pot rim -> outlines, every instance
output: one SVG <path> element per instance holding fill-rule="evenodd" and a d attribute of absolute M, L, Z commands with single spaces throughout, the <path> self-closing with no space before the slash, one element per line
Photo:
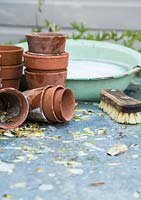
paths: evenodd
<path fill-rule="evenodd" d="M 20 101 L 20 105 L 22 103 L 23 104 L 22 107 L 24 105 L 26 109 L 25 112 L 21 112 L 20 115 L 20 119 L 22 119 L 18 121 L 16 120 L 12 121 L 12 122 L 7 124 L 5 123 L 0 123 L 0 127 L 6 129 L 12 128 L 16 128 L 21 125 L 23 124 L 23 123 L 26 119 L 28 115 L 29 111 L 29 104 L 27 99 L 21 92 L 16 89 L 12 88 L 3 88 L 0 90 L 0 94 L 4 92 L 4 91 L 8 93 L 8 91 L 13 94 L 18 95 L 16 96 L 20 97 L 21 102 Z"/>
<path fill-rule="evenodd" d="M 65 52 L 61 53 L 56 55 L 57 54 L 46 54 L 34 53 L 27 51 L 26 50 L 23 54 L 24 57 L 27 57 L 37 59 L 54 59 L 55 58 L 60 59 L 64 57 L 68 58 L 69 54 L 70 53 Z"/>
<path fill-rule="evenodd" d="M 41 105 L 42 107 L 41 107 L 44 114 L 48 121 L 55 122 L 57 122 L 62 123 L 63 121 L 59 119 L 58 118 L 55 113 L 54 108 L 54 97 L 56 90 L 60 89 L 64 89 L 64 86 L 60 85 L 56 85 L 58 86 L 46 87 L 45 88 L 42 93 L 42 99 L 41 97 L 42 101 Z M 52 89 L 51 97 L 50 102 L 51 108 L 53 115 L 54 121 L 48 120 L 46 112 L 44 112 L 43 108 L 43 102 L 44 96 L 48 89 Z"/>
<path fill-rule="evenodd" d="M 65 122 L 66 120 L 66 122 L 71 120 L 73 116 L 73 114 L 71 118 L 70 116 L 68 117 L 67 115 L 67 118 L 65 114 L 64 113 L 63 106 L 62 102 L 63 104 L 63 97 L 66 92 L 69 91 L 73 97 L 73 93 L 71 89 L 69 88 L 63 88 L 65 89 L 61 92 L 61 96 L 60 97 L 62 101 L 61 101 L 59 105 L 62 117 Z M 74 105 L 73 112 L 74 114 L 75 106 L 75 97 L 74 99 Z"/>
<path fill-rule="evenodd" d="M 25 50 L 23 48 L 18 46 L 5 44 L 4 46 L 4 44 L 0 44 L 0 54 L 3 53 L 9 53 L 18 52 L 22 52 Z M 1 47 L 4 48 L 4 47 L 8 47 L 10 49 L 3 49 L 2 51 Z"/>
<path fill-rule="evenodd" d="M 63 74 L 67 73 L 67 69 L 66 69 L 62 71 L 58 71 L 57 73 L 57 69 L 55 72 L 50 72 L 49 70 L 45 72 L 45 70 L 41 70 L 44 72 L 34 72 L 28 71 L 27 67 L 24 71 L 25 74 L 34 75 L 46 75 L 44 74 L 52 75 L 56 75 L 54 74 L 58 75 L 59 74 Z"/>
<path fill-rule="evenodd" d="M 14 68 L 15 69 L 16 68 L 23 67 L 23 63 L 16 65 L 0 65 L 0 68 L 4 69 L 8 68 L 13 69 Z"/>
<path fill-rule="evenodd" d="M 40 102 L 40 108 L 42 115 L 47 119 L 45 120 L 49 123 L 53 123 L 46 117 L 46 115 L 43 108 L 43 102 L 42 104 L 44 96 L 44 95 L 46 91 L 47 90 L 52 87 L 54 86 L 52 85 L 46 85 L 48 86 L 44 87 L 43 91 L 42 91 L 40 99 L 41 99 Z"/>
<path fill-rule="evenodd" d="M 26 37 L 34 38 L 38 38 L 36 37 L 41 38 L 56 38 L 54 37 L 62 38 L 66 38 L 67 36 L 67 35 L 63 33 L 51 32 L 42 32 L 36 33 L 38 32 L 34 32 L 32 33 L 26 34 Z"/>

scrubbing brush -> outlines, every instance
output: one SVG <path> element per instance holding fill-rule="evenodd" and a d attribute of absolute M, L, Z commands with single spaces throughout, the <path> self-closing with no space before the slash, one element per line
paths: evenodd
<path fill-rule="evenodd" d="M 106 89 L 108 90 L 102 90 L 100 96 L 101 101 L 100 102 L 99 106 L 104 112 L 108 113 L 111 118 L 115 121 L 120 123 L 129 124 L 137 124 L 141 122 L 141 118 L 139 112 L 141 112 L 141 102 L 133 98 L 128 96 L 122 92 L 118 90 L 110 89 Z"/>

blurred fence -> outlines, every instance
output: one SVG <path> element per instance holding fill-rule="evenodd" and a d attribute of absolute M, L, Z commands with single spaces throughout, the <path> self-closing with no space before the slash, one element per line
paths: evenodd
<path fill-rule="evenodd" d="M 32 28 L 38 24 L 39 25 L 44 26 L 44 20 L 46 19 L 60 25 L 64 28 L 64 31 L 70 31 L 71 29 L 70 22 L 74 21 L 79 22 L 84 22 L 90 29 L 95 30 L 121 30 L 125 29 L 136 30 L 141 29 L 141 25 L 140 21 L 141 17 L 141 0 L 46 0 L 42 8 L 42 12 L 38 12 L 38 7 L 37 0 L 0 0 L 0 43 L 13 40 L 17 41 L 22 38 L 27 32 L 31 32 Z"/>

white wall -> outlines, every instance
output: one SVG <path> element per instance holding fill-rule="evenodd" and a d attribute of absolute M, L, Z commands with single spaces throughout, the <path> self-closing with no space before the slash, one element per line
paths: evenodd
<path fill-rule="evenodd" d="M 89 28 L 94 29 L 102 29 L 108 30 L 113 29 L 115 30 L 132 29 L 136 30 L 141 29 L 141 25 L 140 21 L 141 17 L 141 0 L 46 0 L 45 5 L 41 14 L 38 14 L 39 22 L 40 25 L 43 25 L 44 19 L 46 18 L 50 21 L 54 22 L 57 24 L 59 24 L 66 29 L 66 30 L 70 28 L 70 22 L 74 21 L 79 22 L 84 22 Z M 30 32 L 32 27 L 36 24 L 37 4 L 37 0 L 0 0 L 0 43 L 6 41 L 22 38 L 27 32 Z"/>

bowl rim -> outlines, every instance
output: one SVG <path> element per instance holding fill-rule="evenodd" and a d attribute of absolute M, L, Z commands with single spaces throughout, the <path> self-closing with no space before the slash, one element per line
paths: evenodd
<path fill-rule="evenodd" d="M 79 45 L 80 46 L 84 45 L 84 46 L 88 47 L 90 46 L 97 47 L 97 46 L 102 48 L 103 47 L 107 48 L 111 50 L 119 51 L 124 53 L 125 52 L 129 53 L 130 55 L 136 59 L 137 65 L 132 67 L 131 68 L 130 70 L 125 72 L 118 75 L 102 77 L 92 78 L 71 78 L 67 77 L 66 81 L 92 81 L 103 80 L 110 79 L 123 78 L 123 77 L 135 75 L 137 73 L 141 70 L 141 57 L 140 53 L 135 50 L 132 49 L 119 44 L 109 43 L 111 42 L 99 41 L 86 40 L 80 39 L 76 40 L 72 39 L 68 39 L 67 42 L 68 47 L 73 46 L 75 49 L 75 46 Z M 76 58 L 70 59 L 71 60 L 87 60 L 85 59 L 80 59 L 82 58 L 77 59 L 77 55 Z M 114 64 L 118 64 L 118 63 L 113 61 L 112 63 Z M 96 60 L 94 59 L 87 59 L 88 60 Z M 70 56 L 71 58 L 71 54 L 70 52 Z M 66 48 L 67 50 L 67 47 Z M 69 69 L 69 66 L 68 67 Z"/>

